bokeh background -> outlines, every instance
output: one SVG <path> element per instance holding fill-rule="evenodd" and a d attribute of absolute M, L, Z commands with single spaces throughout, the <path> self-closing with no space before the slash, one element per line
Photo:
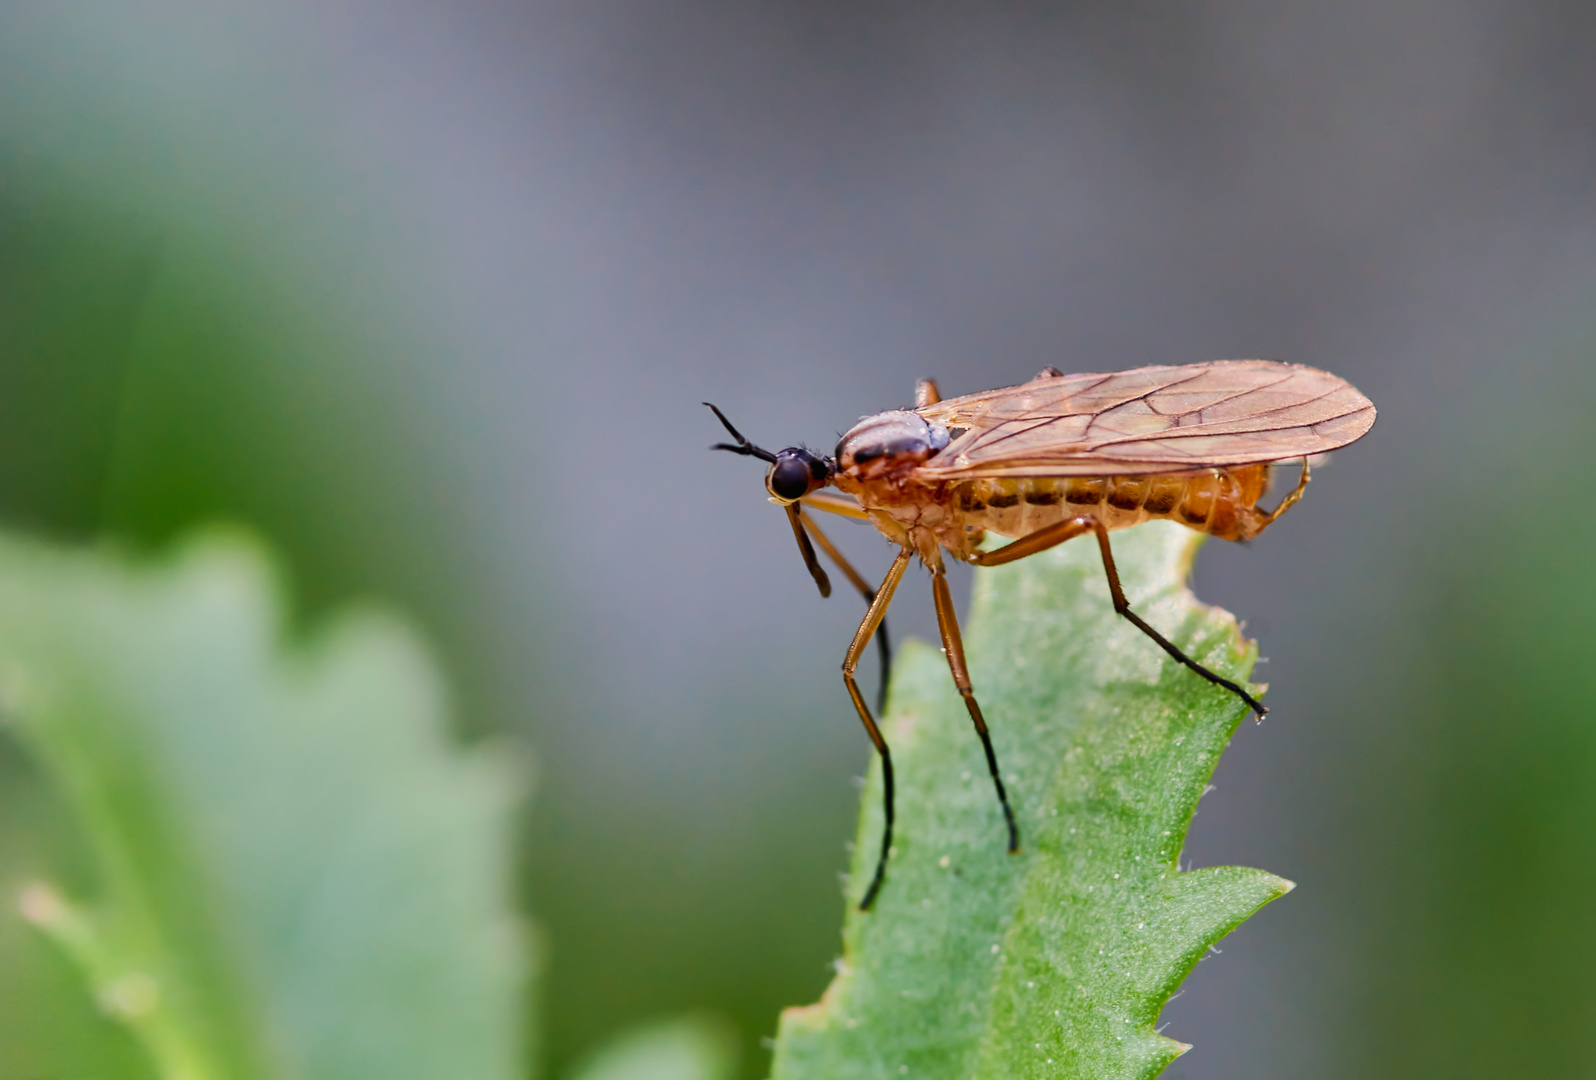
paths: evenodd
<path fill-rule="evenodd" d="M 632 1022 L 691 1009 L 728 1017 L 745 1039 L 745 1075 L 762 1076 L 777 1009 L 818 996 L 838 945 L 839 881 L 866 746 L 835 672 L 859 605 L 817 599 L 752 463 L 704 449 L 721 434 L 700 401 L 715 400 L 756 442 L 826 446 L 860 414 L 905 404 L 923 374 L 954 394 L 1017 382 L 1047 364 L 1082 371 L 1235 357 L 1289 358 L 1347 376 L 1381 408 L 1374 433 L 1320 471 L 1305 503 L 1252 548 L 1209 545 L 1196 568 L 1199 595 L 1240 613 L 1268 656 L 1271 718 L 1239 733 L 1196 823 L 1187 859 L 1266 867 L 1301 886 L 1241 929 L 1166 1010 L 1170 1034 L 1197 1045 L 1170 1077 L 1586 1076 L 1596 960 L 1596 488 L 1596 8 L 1577 2 L 1113 4 L 880 4 L 463 0 L 0 3 L 0 513 L 10 528 L 154 548 L 196 523 L 223 517 L 252 524 L 285 550 L 308 619 L 346 597 L 381 595 L 412 611 L 439 645 L 457 686 L 463 739 L 509 732 L 535 746 L 541 779 L 524 831 L 523 897 L 546 939 L 536 1069 L 551 1076 Z M 0 1078 L 48 1062 L 47 995 L 14 974 L 0 988 Z M 27 763 L 4 751 L 6 849 L 49 841 L 29 815 Z M 840 525 L 833 533 L 870 573 L 886 568 L 884 542 Z M 43 964 L 10 914 L 0 935 L 13 974 Z M 898 633 L 933 633 L 928 601 L 911 588 L 894 616 Z"/>

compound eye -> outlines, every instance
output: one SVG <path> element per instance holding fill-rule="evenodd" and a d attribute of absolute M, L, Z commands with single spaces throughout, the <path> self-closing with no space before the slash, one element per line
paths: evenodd
<path fill-rule="evenodd" d="M 794 502 L 810 492 L 812 481 L 812 472 L 808 462 L 797 456 L 784 453 L 778 456 L 777 462 L 772 466 L 767 484 L 772 494 L 783 501 Z"/>

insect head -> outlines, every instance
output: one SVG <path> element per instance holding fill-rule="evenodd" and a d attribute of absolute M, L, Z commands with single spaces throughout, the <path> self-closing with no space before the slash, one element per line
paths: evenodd
<path fill-rule="evenodd" d="M 751 443 L 742 436 L 716 406 L 706 402 L 735 440 L 735 444 L 719 443 L 711 448 L 755 457 L 770 463 L 765 482 L 767 490 L 776 501 L 784 506 L 793 504 L 805 496 L 829 483 L 836 471 L 836 462 L 830 458 L 819 456 L 802 447 L 790 447 L 774 454 Z"/>

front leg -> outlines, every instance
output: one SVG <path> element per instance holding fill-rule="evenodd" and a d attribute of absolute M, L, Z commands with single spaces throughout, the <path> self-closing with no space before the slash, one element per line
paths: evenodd
<path fill-rule="evenodd" d="M 901 580 L 912 554 L 911 548 L 904 548 L 896 558 L 881 586 L 874 591 L 874 598 L 846 653 L 842 668 L 846 688 L 860 718 L 882 761 L 884 788 L 884 829 L 875 871 L 872 880 L 859 904 L 860 910 L 868 910 L 882 885 L 891 845 L 895 808 L 894 779 L 889 747 L 858 687 L 854 675 L 860 658 L 885 615 L 893 593 Z"/>
<path fill-rule="evenodd" d="M 861 594 L 868 605 L 874 602 L 876 593 L 813 520 L 812 516 L 801 517 L 802 524 L 822 550 L 830 557 L 849 581 Z M 881 672 L 876 705 L 877 712 L 884 715 L 891 663 L 891 649 L 887 622 L 884 613 L 875 635 L 879 651 Z"/>

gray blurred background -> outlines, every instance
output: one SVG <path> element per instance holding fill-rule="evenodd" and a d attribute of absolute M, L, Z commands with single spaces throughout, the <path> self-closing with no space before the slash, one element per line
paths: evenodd
<path fill-rule="evenodd" d="M 1374 433 L 1319 471 L 1306 501 L 1253 548 L 1209 544 L 1196 569 L 1199 596 L 1239 613 L 1268 657 L 1270 720 L 1241 730 L 1195 825 L 1188 860 L 1262 866 L 1300 883 L 1201 965 L 1166 1014 L 1169 1034 L 1197 1045 L 1170 1077 L 1588 1076 L 1596 954 L 1596 616 L 1596 484 L 1596 7 L 1576 2 L 1057 5 L 407 2 L 0 2 L 0 511 L 12 527 L 151 545 L 218 515 L 253 523 L 285 549 L 310 615 L 352 594 L 392 597 L 427 624 L 454 672 L 466 736 L 511 731 L 536 747 L 541 782 L 525 833 L 524 887 L 550 956 L 538 1006 L 547 1076 L 630 1022 L 688 1008 L 728 1016 L 746 1038 L 745 1074 L 762 1076 L 777 1009 L 817 997 L 840 939 L 839 874 L 867 749 L 835 672 L 861 604 L 817 597 L 752 463 L 705 450 L 721 433 L 701 401 L 714 400 L 758 443 L 826 446 L 859 415 L 908 403 L 920 375 L 954 394 L 1014 383 L 1050 363 L 1068 371 L 1260 356 L 1326 367 L 1356 383 L 1381 409 Z M 20 1080 L 51 1061 L 38 1030 L 0 1009 L 0 1072 Z M 874 575 L 891 557 L 879 537 L 841 524 L 832 533 Z M 913 587 L 894 613 L 898 633 L 934 634 L 927 600 Z"/>

